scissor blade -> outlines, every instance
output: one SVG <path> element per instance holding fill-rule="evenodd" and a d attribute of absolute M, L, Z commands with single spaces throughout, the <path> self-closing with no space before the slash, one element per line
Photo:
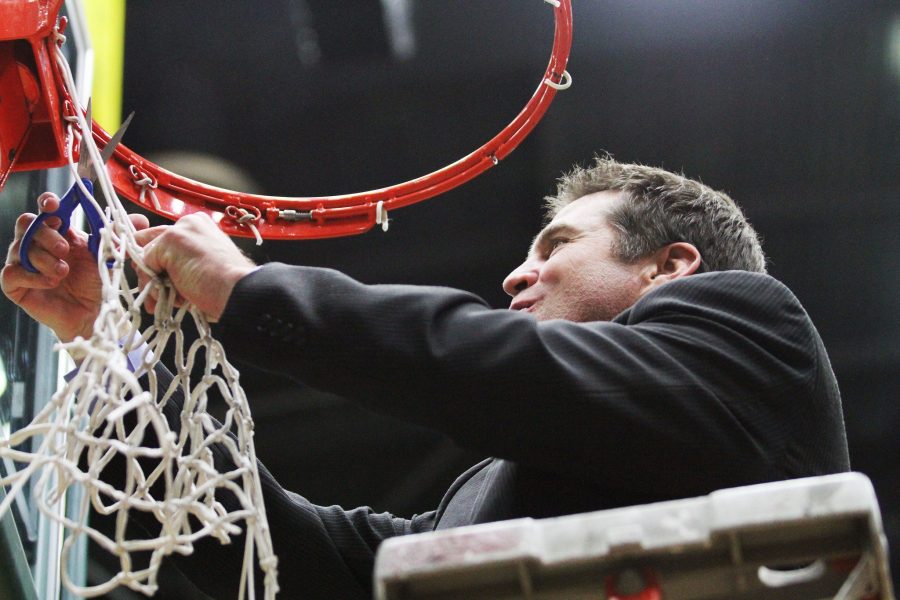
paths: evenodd
<path fill-rule="evenodd" d="M 105 165 L 109 160 L 120 142 L 134 115 L 133 111 L 125 120 L 116 132 L 112 136 L 101 152 L 101 168 L 105 169 Z M 95 185 L 94 192 L 95 198 L 99 201 L 105 203 L 107 200 L 101 187 Z M 94 167 L 90 180 L 96 184 L 98 177 L 98 170 Z"/>
<path fill-rule="evenodd" d="M 82 141 L 80 152 L 79 161 L 77 167 L 77 175 L 81 178 L 90 178 L 92 173 L 91 168 L 91 160 L 89 155 Z M 92 135 L 90 129 L 92 126 L 92 116 L 91 99 L 88 100 L 85 116 L 88 127 L 88 132 L 82 132 L 82 135 Z"/>
<path fill-rule="evenodd" d="M 103 164 L 106 164 L 109 160 L 120 142 L 134 115 L 133 111 L 125 120 L 117 131 L 113 135 L 101 153 L 101 157 Z"/>

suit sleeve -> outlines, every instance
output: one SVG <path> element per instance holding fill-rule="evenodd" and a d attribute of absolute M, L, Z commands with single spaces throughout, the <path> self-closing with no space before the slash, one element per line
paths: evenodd
<path fill-rule="evenodd" d="M 767 276 L 736 272 L 697 275 L 661 286 L 612 322 L 576 323 L 561 321 L 539 322 L 527 314 L 491 309 L 479 297 L 457 290 L 411 286 L 364 285 L 335 271 L 273 264 L 248 275 L 236 287 L 216 331 L 231 356 L 354 400 L 371 409 L 443 431 L 465 447 L 539 468 L 609 485 L 611 481 L 651 497 L 659 489 L 671 495 L 705 493 L 713 488 L 786 477 L 779 463 L 789 434 L 789 404 L 807 402 L 818 363 L 814 331 L 802 307 L 785 287 Z"/>

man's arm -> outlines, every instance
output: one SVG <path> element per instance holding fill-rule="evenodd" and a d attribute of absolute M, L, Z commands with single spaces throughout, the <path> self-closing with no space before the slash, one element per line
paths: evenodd
<path fill-rule="evenodd" d="M 796 419 L 822 419 L 823 408 L 813 396 L 820 363 L 816 333 L 801 306 L 785 287 L 769 277 L 738 272 L 694 276 L 662 286 L 612 322 L 576 323 L 561 321 L 538 322 L 528 314 L 489 309 L 479 298 L 456 290 L 402 286 L 366 286 L 333 271 L 271 264 L 239 281 L 216 330 L 233 356 L 356 400 L 367 407 L 443 431 L 462 445 L 536 467 L 606 484 L 612 482 L 649 496 L 660 489 L 673 496 L 704 493 L 713 488 L 792 476 L 790 461 L 784 461 Z M 840 400 L 826 396 L 821 404 Z"/>

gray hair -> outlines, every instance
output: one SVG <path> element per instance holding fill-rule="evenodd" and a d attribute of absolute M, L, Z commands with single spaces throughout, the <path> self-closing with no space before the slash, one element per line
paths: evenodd
<path fill-rule="evenodd" d="M 596 157 L 591 167 L 576 166 L 558 180 L 556 195 L 545 197 L 548 221 L 565 206 L 585 195 L 602 191 L 622 191 L 624 199 L 608 214 L 609 224 L 619 233 L 613 245 L 614 255 L 622 261 L 632 262 L 648 255 L 670 243 L 685 242 L 693 244 L 699 250 L 702 260 L 700 271 L 742 270 L 766 273 L 766 266 L 758 235 L 745 218 L 740 208 L 728 195 L 681 175 L 644 165 L 619 163 L 607 155 Z"/>

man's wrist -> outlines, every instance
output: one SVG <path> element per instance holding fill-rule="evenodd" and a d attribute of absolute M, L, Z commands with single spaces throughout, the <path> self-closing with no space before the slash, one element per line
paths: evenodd
<path fill-rule="evenodd" d="M 252 264 L 235 269 L 231 275 L 226 278 L 225 284 L 221 289 L 221 295 L 214 314 L 207 314 L 208 320 L 212 323 L 218 322 L 224 313 L 235 287 L 243 278 L 253 273 L 262 268 L 262 265 Z"/>

